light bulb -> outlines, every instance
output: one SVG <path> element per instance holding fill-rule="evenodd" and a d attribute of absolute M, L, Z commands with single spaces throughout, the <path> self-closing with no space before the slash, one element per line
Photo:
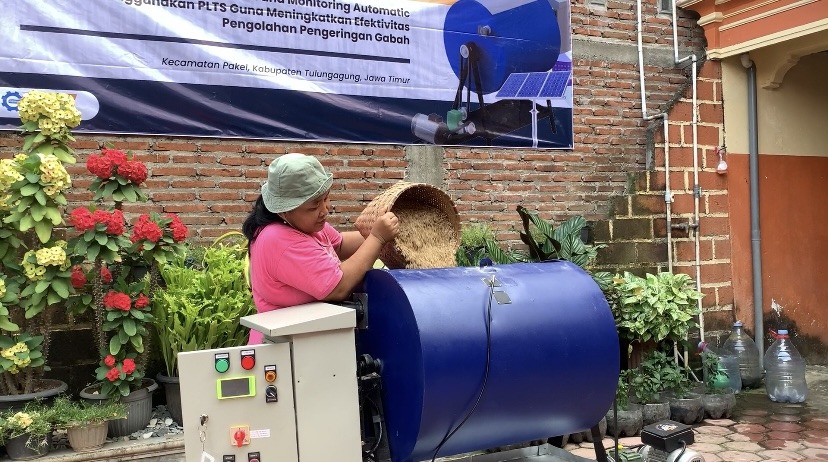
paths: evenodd
<path fill-rule="evenodd" d="M 728 166 L 726 162 L 722 158 L 719 162 L 716 170 L 718 174 L 722 175 L 726 173 L 727 173 Z"/>

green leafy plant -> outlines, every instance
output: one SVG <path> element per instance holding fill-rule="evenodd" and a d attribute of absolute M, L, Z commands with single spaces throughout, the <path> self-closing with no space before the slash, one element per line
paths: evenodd
<path fill-rule="evenodd" d="M 45 436 L 52 431 L 51 414 L 49 409 L 37 401 L 32 401 L 27 404 L 23 410 L 5 410 L 0 413 L 0 442 L 4 443 L 11 439 L 23 436 L 28 435 L 26 446 L 32 449 L 37 449 L 46 444 Z"/>
<path fill-rule="evenodd" d="M 473 223 L 462 228 L 461 235 L 461 243 L 456 254 L 456 261 L 458 266 L 477 266 L 482 259 L 487 257 L 491 259 L 493 263 L 501 264 L 527 261 L 526 255 L 518 251 L 507 251 L 502 249 L 498 243 L 493 230 L 488 225 L 477 223 Z"/>
<path fill-rule="evenodd" d="M 702 369 L 704 380 L 706 393 L 714 394 L 721 393 L 726 393 L 730 390 L 729 385 L 729 375 L 723 366 L 720 361 L 719 355 L 709 349 L 705 349 L 700 353 L 702 361 Z"/>
<path fill-rule="evenodd" d="M 63 164 L 76 162 L 67 143 L 74 141 L 70 129 L 77 126 L 81 119 L 71 95 L 30 90 L 20 101 L 18 106 L 24 138 L 21 152 L 12 158 L 0 160 L 0 343 L 14 352 L 4 351 L 0 365 L 0 394 L 12 395 L 32 392 L 46 368 L 45 358 L 48 354 L 48 341 L 54 309 L 71 295 L 69 268 L 71 264 L 66 244 L 53 230 L 63 226 L 63 208 L 67 203 L 64 193 L 71 185 L 71 180 Z"/>
<path fill-rule="evenodd" d="M 631 386 L 634 395 L 639 403 L 644 404 L 650 404 L 660 402 L 662 393 L 666 391 L 674 379 L 673 373 L 675 366 L 671 358 L 661 351 L 656 350 L 645 355 L 639 367 L 632 373 L 631 382 Z"/>
<path fill-rule="evenodd" d="M 86 401 L 73 401 L 64 396 L 55 399 L 49 408 L 49 420 L 53 423 L 55 427 L 64 429 L 74 427 L 79 427 L 102 423 L 114 420 L 126 418 L 127 408 L 125 404 L 112 400 L 108 400 L 101 403 L 94 403 Z"/>
<path fill-rule="evenodd" d="M 247 341 L 248 329 L 239 324 L 239 318 L 256 313 L 250 290 L 242 276 L 245 270 L 246 244 L 239 243 L 231 245 L 218 244 L 205 248 L 202 261 L 197 265 L 192 260 L 188 266 L 184 257 L 162 267 L 160 272 L 166 287 L 157 292 L 153 302 L 157 343 L 169 377 L 177 376 L 177 354 L 181 352 L 244 345 Z"/>
<path fill-rule="evenodd" d="M 520 234 L 520 239 L 529 247 L 529 260 L 534 261 L 544 261 L 557 259 L 570 261 L 586 269 L 597 258 L 597 251 L 604 246 L 587 244 L 582 240 L 581 233 L 587 226 L 584 216 L 575 216 L 555 227 L 552 223 L 541 218 L 538 214 L 518 205 L 517 211 L 521 218 L 523 230 Z"/>
<path fill-rule="evenodd" d="M 658 342 L 667 339 L 675 341 L 682 341 L 690 329 L 697 326 L 696 318 L 699 314 L 697 302 L 703 295 L 694 289 L 690 277 L 685 274 L 677 274 L 663 272 L 656 275 L 648 274 L 642 278 L 626 271 L 623 275 L 617 275 L 614 279 L 614 289 L 618 291 L 616 303 L 611 303 L 619 334 L 628 340 L 646 342 L 651 340 Z"/>
<path fill-rule="evenodd" d="M 630 370 L 625 370 L 620 372 L 615 397 L 617 405 L 619 410 L 625 410 L 629 407 L 630 387 L 630 382 L 633 372 Z"/>

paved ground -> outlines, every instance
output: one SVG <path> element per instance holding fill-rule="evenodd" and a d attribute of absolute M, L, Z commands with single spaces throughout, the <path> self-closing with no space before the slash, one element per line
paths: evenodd
<path fill-rule="evenodd" d="M 808 367 L 807 377 L 809 392 L 808 399 L 803 404 L 788 404 L 774 403 L 767 398 L 763 388 L 743 392 L 737 395 L 737 406 L 730 419 L 706 420 L 695 427 L 695 443 L 688 447 L 702 454 L 707 462 L 800 461 L 828 461 L 828 367 Z M 570 444 L 566 448 L 574 454 L 594 460 L 595 455 L 592 443 L 582 443 L 578 445 Z M 620 438 L 621 445 L 630 446 L 640 444 L 640 438 Z M 605 439 L 602 444 L 609 449 L 613 446 L 613 439 Z"/>
<path fill-rule="evenodd" d="M 802 404 L 781 404 L 771 402 L 766 396 L 763 388 L 743 392 L 737 395 L 737 407 L 730 419 L 706 420 L 695 427 L 695 443 L 688 447 L 704 455 L 707 462 L 800 461 L 828 461 L 828 367 L 809 366 L 807 375 L 809 394 L 807 401 Z M 146 462 L 184 462 L 180 437 L 175 439 L 152 438 L 148 440 L 128 442 L 121 448 L 118 444 L 105 446 L 106 451 L 84 454 L 65 451 L 48 455 L 42 462 L 76 462 L 96 460 L 123 461 L 139 459 Z M 578 445 L 570 444 L 566 448 L 574 454 L 593 460 L 595 456 L 593 443 L 582 443 Z M 640 438 L 621 438 L 620 443 L 629 446 L 640 444 Z M 603 441 L 604 448 L 613 447 L 613 440 L 608 438 Z"/>

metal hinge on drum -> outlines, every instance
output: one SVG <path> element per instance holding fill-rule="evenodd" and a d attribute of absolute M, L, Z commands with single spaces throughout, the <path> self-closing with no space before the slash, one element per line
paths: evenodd
<path fill-rule="evenodd" d="M 482 280 L 486 285 L 492 289 L 492 295 L 499 305 L 512 303 L 511 299 L 505 291 L 499 290 L 494 290 L 495 288 L 502 287 L 501 282 L 497 280 L 495 276 L 490 277 L 492 278 L 483 278 Z"/>

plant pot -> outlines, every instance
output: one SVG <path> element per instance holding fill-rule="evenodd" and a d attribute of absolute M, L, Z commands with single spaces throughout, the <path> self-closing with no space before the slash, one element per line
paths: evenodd
<path fill-rule="evenodd" d="M 156 377 L 156 381 L 163 385 L 166 397 L 167 409 L 170 413 L 174 421 L 183 426 L 183 420 L 181 403 L 180 384 L 179 377 L 169 377 L 159 372 Z"/>
<path fill-rule="evenodd" d="M 670 411 L 670 419 L 685 424 L 690 425 L 701 422 L 704 417 L 704 408 L 701 397 L 702 396 L 696 395 L 689 396 L 691 397 L 678 399 L 674 398 L 669 401 Z"/>
<path fill-rule="evenodd" d="M 622 436 L 632 437 L 637 435 L 643 427 L 642 406 L 630 403 L 625 410 L 618 409 L 617 416 L 617 422 L 612 408 L 606 413 L 607 430 L 606 434 L 618 437 Z"/>
<path fill-rule="evenodd" d="M 100 448 L 104 445 L 108 431 L 108 422 L 101 422 L 84 426 L 72 427 L 67 429 L 69 443 L 75 452 L 86 452 L 95 450 Z"/>
<path fill-rule="evenodd" d="M 42 457 L 48 453 L 51 447 L 52 441 L 52 433 L 50 432 L 40 438 L 36 437 L 32 437 L 28 434 L 24 434 L 14 438 L 5 439 L 5 446 L 8 457 L 13 460 L 28 460 Z"/>
<path fill-rule="evenodd" d="M 0 410 L 22 410 L 27 403 L 40 398 L 44 404 L 48 404 L 58 395 L 66 391 L 69 386 L 64 382 L 59 380 L 45 379 L 41 379 L 36 382 L 36 391 L 32 393 L 13 395 L 0 395 Z"/>
<path fill-rule="evenodd" d="M 586 430 L 576 433 L 569 434 L 569 441 L 576 443 L 580 443 L 585 441 L 590 442 L 594 442 L 594 439 L 590 428 Z M 602 440 L 607 432 L 607 418 L 605 415 L 598 423 L 599 431 Z"/>
<path fill-rule="evenodd" d="M 714 393 L 712 394 L 704 394 L 702 397 L 705 415 L 710 418 L 713 419 L 729 418 L 730 417 L 735 406 L 735 395 L 732 393 Z"/>
<path fill-rule="evenodd" d="M 645 404 L 642 407 L 642 417 L 644 426 L 664 420 L 668 420 L 670 417 L 670 406 L 669 402 L 663 402 L 659 403 Z"/>
<path fill-rule="evenodd" d="M 125 404 L 127 408 L 127 417 L 124 419 L 113 420 L 108 423 L 108 435 L 111 437 L 117 437 L 126 436 L 145 428 L 151 419 L 152 415 L 152 394 L 158 387 L 157 383 L 153 380 L 144 378 L 142 384 L 143 388 L 133 391 L 126 396 L 122 396 L 119 401 Z M 99 387 L 99 385 L 93 385 L 82 390 L 80 393 L 81 398 L 95 402 L 101 402 L 110 398 L 95 392 Z"/>

